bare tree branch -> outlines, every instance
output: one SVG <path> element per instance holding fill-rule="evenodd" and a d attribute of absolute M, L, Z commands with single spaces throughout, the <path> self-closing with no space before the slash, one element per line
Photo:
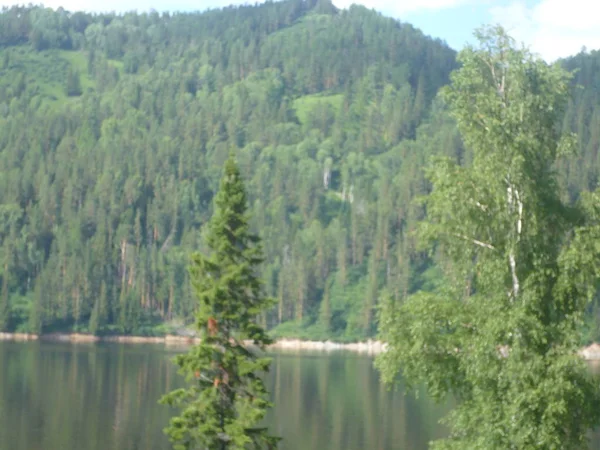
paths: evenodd
<path fill-rule="evenodd" d="M 493 250 L 497 249 L 492 245 L 488 243 L 484 242 L 478 240 L 461 234 L 456 233 L 452 234 L 456 237 L 460 238 L 467 241 L 479 246 Z"/>

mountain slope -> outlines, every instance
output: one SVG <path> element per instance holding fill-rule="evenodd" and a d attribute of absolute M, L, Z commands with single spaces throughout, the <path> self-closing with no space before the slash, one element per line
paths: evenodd
<path fill-rule="evenodd" d="M 413 179 L 423 156 L 410 140 L 429 111 L 430 102 L 454 66 L 454 51 L 412 28 L 360 7 L 338 12 L 328 1 L 291 1 L 189 14 L 94 15 L 36 8 L 13 8 L 0 14 L 0 214 L 2 296 L 0 314 L 3 330 L 86 330 L 96 333 L 155 333 L 162 322 L 187 320 L 195 306 L 185 272 L 189 253 L 202 246 L 200 230 L 211 214 L 212 198 L 224 159 L 232 148 L 237 152 L 250 192 L 254 225 L 264 238 L 268 261 L 263 270 L 269 292 L 280 300 L 278 308 L 262 319 L 271 327 L 284 324 L 324 335 L 354 338 L 372 333 L 376 290 L 387 280 L 400 279 L 401 259 L 410 251 L 401 236 L 411 211 L 393 214 L 396 190 L 407 200 L 423 186 Z M 393 169 L 405 164 L 408 173 L 403 181 Z"/>
<path fill-rule="evenodd" d="M 263 272 L 268 292 L 278 300 L 278 306 L 261 320 L 277 335 L 320 338 L 357 339 L 374 334 L 378 292 L 386 286 L 399 300 L 410 291 L 433 288 L 439 277 L 426 256 L 417 252 L 410 231 L 424 212 L 410 200 L 428 190 L 422 170 L 431 155 L 445 153 L 468 163 L 468 154 L 435 95 L 455 66 L 455 51 L 413 28 L 358 6 L 339 11 L 327 0 L 293 0 L 253 6 L 233 7 L 197 14 L 153 14 L 97 15 L 33 8 L 13 8 L 0 13 L 0 328 L 11 331 L 77 330 L 98 333 L 157 334 L 189 320 L 195 305 L 186 270 L 189 253 L 202 248 L 202 228 L 209 218 L 222 164 L 231 150 L 235 150 L 249 188 L 253 225 L 263 238 L 267 259 Z"/>

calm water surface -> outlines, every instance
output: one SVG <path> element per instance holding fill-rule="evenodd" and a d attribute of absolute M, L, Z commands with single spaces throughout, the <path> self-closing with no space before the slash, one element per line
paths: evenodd
<path fill-rule="evenodd" d="M 0 450 L 169 450 L 169 444 L 162 432 L 172 412 L 166 407 L 156 404 L 163 393 L 183 384 L 171 362 L 175 352 L 158 345 L 19 343 L 0 342 Z M 444 430 L 436 423 L 449 407 L 435 405 L 423 394 L 417 399 L 404 395 L 401 383 L 397 391 L 389 391 L 381 385 L 372 358 L 351 353 L 303 354 L 275 353 L 268 386 L 278 407 L 268 419 L 273 432 L 284 437 L 282 450 L 425 450 L 429 440 L 444 436 Z M 593 448 L 600 449 L 600 438 L 596 437 Z"/>

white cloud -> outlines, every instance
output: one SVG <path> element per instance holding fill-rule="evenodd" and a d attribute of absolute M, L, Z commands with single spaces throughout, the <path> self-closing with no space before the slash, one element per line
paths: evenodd
<path fill-rule="evenodd" d="M 339 8 L 347 8 L 356 2 L 368 8 L 376 10 L 393 17 L 402 19 L 402 16 L 409 13 L 428 11 L 437 11 L 461 6 L 465 4 L 471 3 L 475 0 L 384 0 L 333 0 L 334 5 Z"/>
<path fill-rule="evenodd" d="M 494 22 L 502 24 L 515 39 L 531 47 L 532 51 L 538 53 L 547 60 L 551 61 L 578 53 L 583 46 L 592 49 L 600 49 L 600 3 L 593 0 L 540 0 L 537 4 L 527 7 L 523 1 L 515 1 L 507 5 L 493 7 L 490 11 Z"/>

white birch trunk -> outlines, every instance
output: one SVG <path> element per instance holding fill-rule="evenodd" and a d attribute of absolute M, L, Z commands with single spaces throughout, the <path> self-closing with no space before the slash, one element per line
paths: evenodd
<path fill-rule="evenodd" d="M 507 199 L 508 209 L 511 216 L 516 212 L 517 217 L 515 226 L 516 236 L 514 242 L 516 245 L 520 240 L 522 230 L 523 210 L 523 205 L 521 197 L 518 190 L 514 188 L 510 181 L 510 176 L 508 176 L 507 181 L 508 185 L 507 190 Z M 509 254 L 509 263 L 511 271 L 512 281 L 513 286 L 512 289 L 512 296 L 513 302 L 519 296 L 520 284 L 517 272 L 517 264 L 515 256 L 515 250 L 514 245 L 512 245 Z"/>

